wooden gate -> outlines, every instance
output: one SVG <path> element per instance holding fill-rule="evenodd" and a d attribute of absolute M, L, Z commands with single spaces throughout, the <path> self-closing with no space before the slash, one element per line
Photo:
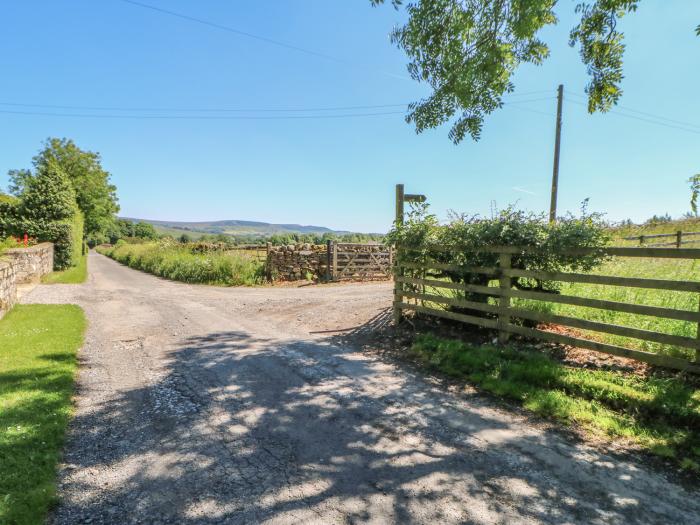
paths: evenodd
<path fill-rule="evenodd" d="M 388 279 L 392 276 L 393 253 L 391 248 L 380 244 L 340 243 L 328 240 L 328 258 L 329 280 L 375 280 Z"/>

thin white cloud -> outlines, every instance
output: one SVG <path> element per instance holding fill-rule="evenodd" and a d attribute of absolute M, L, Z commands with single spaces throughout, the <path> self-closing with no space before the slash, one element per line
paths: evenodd
<path fill-rule="evenodd" d="M 538 194 L 537 193 L 524 189 L 520 187 L 515 186 L 511 188 L 512 190 L 530 195 L 536 196 Z"/>

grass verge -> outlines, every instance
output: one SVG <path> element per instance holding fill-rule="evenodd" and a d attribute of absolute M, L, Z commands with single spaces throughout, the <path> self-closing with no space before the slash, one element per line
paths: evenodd
<path fill-rule="evenodd" d="M 412 354 L 425 364 L 450 376 L 465 379 L 492 393 L 517 402 L 537 414 L 578 426 L 593 434 L 621 440 L 659 456 L 673 459 L 684 469 L 700 474 L 700 391 L 675 378 L 646 378 L 609 371 L 580 369 L 568 367 L 546 355 L 535 351 L 485 345 L 476 346 L 459 341 L 442 339 L 429 335 L 420 335 L 411 348 Z"/>
<path fill-rule="evenodd" d="M 75 305 L 18 305 L 0 321 L 0 523 L 15 525 L 42 524 L 48 508 L 55 501 L 55 470 L 64 441 L 65 430 L 72 411 L 71 401 L 77 364 L 76 353 L 82 343 L 86 322 L 83 311 Z"/>
<path fill-rule="evenodd" d="M 77 284 L 84 283 L 87 278 L 87 255 L 81 257 L 79 264 L 77 266 L 69 268 L 65 270 L 52 272 L 42 277 L 42 283 L 49 284 Z"/>
<path fill-rule="evenodd" d="M 118 244 L 111 248 L 98 248 L 98 252 L 102 253 L 127 266 L 169 279 L 181 282 L 232 286 L 261 284 L 264 277 L 264 263 L 246 255 L 214 252 L 208 253 L 192 253 L 186 246 L 160 243 L 146 243 L 144 244 Z"/>

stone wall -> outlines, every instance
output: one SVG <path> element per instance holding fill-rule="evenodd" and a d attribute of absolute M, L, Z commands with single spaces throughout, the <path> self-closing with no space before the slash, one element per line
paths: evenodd
<path fill-rule="evenodd" d="M 273 246 L 268 247 L 267 266 L 268 277 L 275 280 L 288 281 L 307 279 L 319 280 L 325 277 L 327 270 L 327 245 L 297 244 L 299 245 Z"/>
<path fill-rule="evenodd" d="M 28 248 L 17 248 L 6 250 L 0 258 L 0 319 L 13 307 L 17 300 L 17 285 L 19 284 L 39 282 L 42 276 L 53 271 L 53 243 L 42 243 Z"/>
<path fill-rule="evenodd" d="M 14 305 L 17 299 L 17 284 L 15 270 L 15 265 L 10 261 L 0 259 L 0 318 L 2 318 Z"/>
<path fill-rule="evenodd" d="M 53 265 L 54 249 L 52 243 L 42 243 L 26 248 L 15 248 L 6 250 L 2 257 L 13 262 L 15 266 L 16 279 L 18 284 L 39 282 L 42 276 L 53 271 Z"/>

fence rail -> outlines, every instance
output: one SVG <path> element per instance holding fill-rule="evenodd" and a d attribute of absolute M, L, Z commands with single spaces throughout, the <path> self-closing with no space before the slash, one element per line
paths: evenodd
<path fill-rule="evenodd" d="M 662 234 L 655 234 L 624 237 L 623 240 L 634 241 L 639 241 L 640 246 L 655 247 L 668 247 L 673 246 L 680 248 L 682 244 L 700 243 L 700 238 L 688 240 L 683 240 L 684 238 L 691 237 L 696 237 L 700 236 L 700 232 L 684 232 L 680 230 L 674 233 Z M 671 242 L 666 242 L 647 244 L 646 240 L 653 239 L 664 239 L 667 238 L 674 238 L 675 240 Z"/>
<path fill-rule="evenodd" d="M 433 261 L 425 257 L 420 261 L 402 261 L 401 255 L 410 249 L 399 248 L 395 270 L 394 306 L 397 319 L 407 310 L 498 330 L 499 342 L 506 342 L 512 334 L 565 344 L 672 368 L 700 374 L 700 312 L 636 304 L 513 288 L 513 279 L 524 278 L 552 281 L 687 292 L 700 294 L 700 282 L 525 270 L 512 267 L 512 255 L 533 252 L 534 248 L 510 247 L 485 247 L 478 252 L 498 254 L 500 263 L 493 267 L 471 267 Z M 688 337 L 544 312 L 511 306 L 511 298 L 528 299 L 691 322 L 698 326 L 697 337 Z M 691 349 L 695 352 L 695 361 L 599 342 L 581 337 L 561 334 L 513 323 L 513 319 L 521 319 L 630 338 Z M 563 251 L 567 255 L 604 254 L 623 257 L 646 257 L 700 259 L 700 249 L 676 248 L 625 248 L 615 247 L 602 249 L 578 249 Z M 425 277 L 436 270 L 482 274 L 498 282 L 498 287 L 449 281 Z M 491 297 L 497 304 L 439 295 L 439 290 L 458 291 Z M 483 316 L 431 307 L 430 304 L 461 308 L 474 313 L 483 312 Z M 429 250 L 443 254 L 452 249 L 435 245 Z M 406 276 L 406 270 L 413 270 L 422 277 Z"/>

